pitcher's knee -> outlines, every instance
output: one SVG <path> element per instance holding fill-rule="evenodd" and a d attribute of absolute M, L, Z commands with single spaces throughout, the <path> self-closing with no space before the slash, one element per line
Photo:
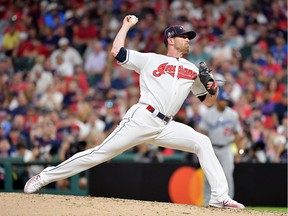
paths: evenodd
<path fill-rule="evenodd" d="M 201 141 L 201 143 L 197 143 L 195 151 L 196 154 L 202 151 L 212 150 L 213 152 L 212 144 L 210 140 L 207 136 L 203 135 L 203 137 Z"/>

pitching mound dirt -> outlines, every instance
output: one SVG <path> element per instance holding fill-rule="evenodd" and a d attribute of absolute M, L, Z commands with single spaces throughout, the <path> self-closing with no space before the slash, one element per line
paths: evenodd
<path fill-rule="evenodd" d="M 88 197 L 72 196 L 37 194 L 7 193 L 0 193 L 0 215 L 3 216 L 37 216 L 106 216 L 185 216 L 189 215 L 204 216 L 248 216 L 285 216 L 285 213 L 267 212 L 251 210 L 246 209 L 242 210 L 217 209 L 209 207 L 200 207 L 188 205 L 177 204 L 157 202 L 153 202 L 110 198 Z"/>

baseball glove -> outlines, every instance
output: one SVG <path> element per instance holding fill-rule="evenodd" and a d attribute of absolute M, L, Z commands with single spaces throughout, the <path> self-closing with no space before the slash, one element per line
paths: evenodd
<path fill-rule="evenodd" d="M 200 80 L 205 87 L 209 94 L 214 95 L 216 94 L 218 86 L 216 81 L 213 78 L 207 65 L 205 62 L 200 62 L 199 65 L 199 76 Z M 213 82 L 212 86 L 208 89 L 207 85 L 208 83 L 209 82 Z"/>

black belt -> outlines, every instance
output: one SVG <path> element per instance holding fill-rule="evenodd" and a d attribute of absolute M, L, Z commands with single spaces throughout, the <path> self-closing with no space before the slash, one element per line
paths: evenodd
<path fill-rule="evenodd" d="M 159 112 L 158 112 L 156 116 L 167 123 L 173 118 L 166 116 L 163 114 Z M 154 108 L 150 105 L 149 105 L 145 108 L 152 113 L 154 113 L 155 109 L 156 108 Z"/>
<path fill-rule="evenodd" d="M 220 149 L 229 145 L 231 144 L 223 144 L 225 145 L 217 144 L 213 144 L 212 142 L 212 146 L 216 148 Z"/>

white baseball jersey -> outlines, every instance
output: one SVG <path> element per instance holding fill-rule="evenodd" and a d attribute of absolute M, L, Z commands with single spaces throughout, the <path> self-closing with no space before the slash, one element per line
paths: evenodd
<path fill-rule="evenodd" d="M 158 54 L 150 53 L 142 53 L 131 50 L 127 50 L 127 59 L 122 64 L 123 67 L 133 70 L 140 74 L 140 91 L 141 96 L 138 102 L 150 105 L 162 113 L 167 116 L 173 116 L 178 112 L 191 90 L 196 97 L 207 94 L 207 92 L 204 86 L 201 82 L 198 76 L 198 68 L 192 63 L 183 58 L 176 58 Z"/>
<path fill-rule="evenodd" d="M 226 107 L 224 111 L 222 112 L 218 111 L 215 105 L 214 107 L 209 108 L 206 113 L 202 117 L 202 119 L 199 125 L 199 128 L 206 131 L 208 136 L 213 144 L 222 145 L 226 145 L 230 144 L 234 141 L 235 137 L 235 133 L 239 132 L 243 131 L 242 130 L 237 112 L 230 108 L 231 107 Z"/>

